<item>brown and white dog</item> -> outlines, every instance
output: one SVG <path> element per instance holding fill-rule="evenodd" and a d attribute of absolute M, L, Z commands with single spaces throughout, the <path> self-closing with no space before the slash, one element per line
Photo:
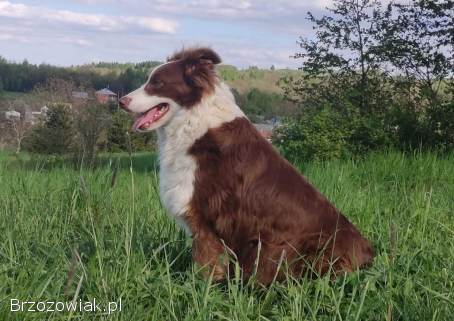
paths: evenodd
<path fill-rule="evenodd" d="M 208 48 L 194 48 L 175 53 L 166 63 L 155 68 L 144 85 L 119 100 L 122 108 L 138 115 L 133 127 L 136 131 L 143 132 L 157 130 L 159 149 L 160 173 L 160 195 L 165 208 L 193 238 L 193 258 L 196 263 L 209 268 L 216 280 L 226 277 L 231 265 L 224 254 L 228 253 L 236 259 L 242 269 L 243 277 L 247 280 L 254 272 L 259 283 L 266 284 L 285 277 L 282 266 L 293 276 L 299 276 L 311 267 L 318 273 L 351 271 L 371 263 L 374 255 L 370 244 L 351 223 L 260 135 L 237 105 L 230 90 L 217 76 L 214 66 L 222 61 L 216 52 Z"/>

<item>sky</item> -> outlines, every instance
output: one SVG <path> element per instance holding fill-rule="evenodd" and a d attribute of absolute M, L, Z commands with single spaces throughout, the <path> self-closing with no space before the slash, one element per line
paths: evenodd
<path fill-rule="evenodd" d="M 289 57 L 298 51 L 297 41 L 299 36 L 308 36 L 312 29 L 306 18 L 307 10 L 317 14 L 322 14 L 325 7 L 329 5 L 331 0 L 258 0 L 125 0 L 0 0 L 0 55 L 11 61 L 22 61 L 26 59 L 32 63 L 44 63 L 65 66 L 103 61 L 112 62 L 137 62 L 149 60 L 163 61 L 175 51 L 185 47 L 200 45 L 210 46 L 220 54 L 224 63 L 246 68 L 250 66 L 286 68 L 298 68 L 298 61 Z"/>

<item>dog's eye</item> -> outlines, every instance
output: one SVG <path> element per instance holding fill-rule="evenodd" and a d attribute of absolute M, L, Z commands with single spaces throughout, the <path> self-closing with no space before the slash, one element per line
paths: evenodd
<path fill-rule="evenodd" d="M 157 80 L 153 80 L 151 83 L 152 87 L 156 89 L 162 88 L 164 84 L 162 81 Z"/>

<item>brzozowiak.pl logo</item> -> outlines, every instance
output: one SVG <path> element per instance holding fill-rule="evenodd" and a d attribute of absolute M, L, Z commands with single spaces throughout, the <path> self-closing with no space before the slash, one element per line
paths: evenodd
<path fill-rule="evenodd" d="M 107 314 L 109 315 L 113 313 L 122 311 L 122 302 L 121 297 L 118 301 L 100 302 L 95 298 L 91 300 L 87 301 L 80 300 L 66 301 L 25 301 L 17 299 L 10 299 L 10 311 L 14 313 L 21 312 L 35 312 L 46 313 L 59 312 L 82 313 L 96 313 Z"/>

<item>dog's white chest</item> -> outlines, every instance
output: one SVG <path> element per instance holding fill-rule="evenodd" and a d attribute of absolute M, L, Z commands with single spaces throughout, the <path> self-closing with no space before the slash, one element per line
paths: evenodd
<path fill-rule="evenodd" d="M 164 206 L 170 215 L 174 217 L 179 224 L 190 234 L 183 217 L 189 208 L 189 204 L 192 198 L 194 189 L 194 181 L 195 171 L 197 166 L 195 160 L 190 156 L 186 154 L 181 154 L 174 159 L 163 154 L 161 154 L 160 165 L 160 196 Z"/>
<path fill-rule="evenodd" d="M 159 154 L 160 172 L 160 194 L 161 200 L 169 215 L 175 218 L 178 224 L 185 229 L 188 234 L 191 234 L 189 229 L 184 220 L 184 217 L 188 210 L 194 193 L 194 184 L 195 174 L 197 167 L 197 162 L 188 152 L 190 148 L 194 143 L 196 139 L 200 137 L 200 134 L 194 135 L 192 126 L 189 126 L 186 113 L 181 112 L 180 114 L 175 116 L 175 123 L 163 130 L 158 131 Z M 180 117 L 183 119 L 177 123 Z M 179 126 L 174 126 L 176 122 Z"/>

